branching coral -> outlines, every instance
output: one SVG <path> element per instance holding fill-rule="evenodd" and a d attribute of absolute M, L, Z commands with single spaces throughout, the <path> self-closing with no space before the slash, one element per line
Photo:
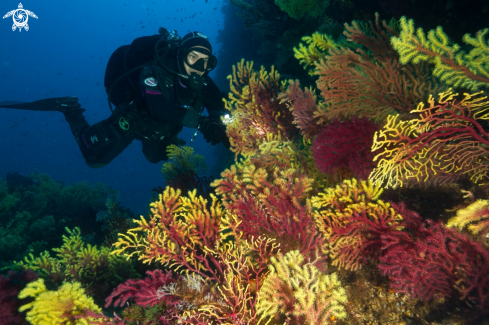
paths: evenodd
<path fill-rule="evenodd" d="M 489 232 L 489 200 L 477 200 L 465 208 L 461 209 L 457 211 L 457 215 L 449 220 L 447 224 L 447 228 L 457 228 L 461 230 L 468 226 L 467 229 L 475 235 L 486 236 Z"/>
<path fill-rule="evenodd" d="M 375 187 L 370 181 L 362 181 L 358 183 L 356 179 L 346 180 L 335 188 L 328 188 L 325 192 L 311 198 L 312 205 L 315 209 L 313 213 L 317 226 L 326 238 L 329 245 L 329 254 L 332 260 L 332 264 L 343 268 L 355 270 L 359 268 L 368 261 L 376 260 L 379 256 L 382 236 L 391 231 L 399 228 L 399 222 L 402 218 L 390 205 L 378 199 L 383 190 L 379 187 Z"/>
<path fill-rule="evenodd" d="M 479 243 L 469 239 L 453 230 L 445 227 L 441 222 L 437 223 L 429 219 L 423 221 L 415 212 L 407 210 L 404 205 L 392 205 L 404 217 L 402 224 L 406 231 L 392 231 L 382 237 L 383 247 L 382 245 L 383 255 L 380 259 L 379 269 L 386 275 L 390 276 L 391 286 L 398 291 L 427 300 L 438 297 L 459 296 L 463 299 L 472 299 L 477 302 L 481 309 L 487 308 L 489 301 L 489 278 L 486 271 L 489 266 L 489 251 Z"/>
<path fill-rule="evenodd" d="M 347 301 L 346 293 L 335 273 L 329 275 L 323 274 L 315 267 L 313 261 L 305 262 L 305 258 L 301 255 L 299 251 L 295 250 L 284 255 L 280 254 L 276 257 L 272 257 L 272 265 L 270 265 L 270 272 L 265 279 L 262 287 L 258 293 L 258 300 L 257 311 L 261 316 L 258 323 L 263 320 L 267 320 L 266 324 L 280 315 L 286 316 L 287 324 L 307 324 L 311 325 L 322 324 L 329 324 L 332 318 L 345 318 L 346 314 L 344 306 Z"/>
<path fill-rule="evenodd" d="M 252 164 L 259 168 L 264 168 L 269 175 L 273 174 L 275 169 L 284 170 L 295 169 L 294 175 L 304 175 L 316 181 L 313 184 L 313 191 L 317 193 L 317 189 L 327 183 L 331 182 L 331 177 L 320 172 L 316 166 L 311 148 L 311 141 L 305 141 L 299 143 L 281 139 L 280 135 L 275 136 L 269 133 L 266 139 L 263 139 L 259 145 L 259 154 L 243 159 L 238 164 L 242 169 L 246 165 Z"/>
<path fill-rule="evenodd" d="M 167 150 L 169 161 L 163 164 L 161 171 L 165 180 L 172 180 L 180 174 L 186 174 L 192 171 L 198 174 L 205 173 L 207 170 L 207 166 L 205 162 L 205 158 L 203 156 L 194 153 L 194 149 L 191 147 L 179 147 L 175 145 L 168 145 Z"/>
<path fill-rule="evenodd" d="M 235 165 L 221 173 L 221 178 L 211 184 L 216 187 L 216 193 L 222 196 L 224 206 L 234 215 L 239 216 L 240 220 L 238 231 L 243 233 L 244 238 L 263 236 L 276 239 L 284 253 L 298 248 L 305 257 L 314 257 L 317 252 L 323 250 L 324 242 L 316 229 L 310 211 L 310 206 L 306 200 L 308 193 L 312 188 L 312 180 L 303 175 L 298 175 L 294 169 L 281 171 L 276 167 L 270 175 L 264 168 L 257 168 L 253 164 Z"/>
<path fill-rule="evenodd" d="M 479 93 L 473 94 L 464 94 L 464 98 L 458 102 L 454 93 L 450 90 L 440 94 L 437 103 L 431 95 L 428 100 L 429 106 L 425 108 L 424 103 L 420 103 L 416 109 L 411 112 L 419 114 L 419 118 L 408 121 L 398 121 L 396 116 L 389 117 L 387 123 L 384 128 L 375 134 L 372 150 L 380 150 L 373 160 L 379 161 L 377 166 L 369 177 L 376 184 L 395 187 L 411 183 L 427 182 L 437 184 L 442 184 L 458 179 L 465 173 L 475 182 L 487 179 L 489 169 L 488 156 L 489 134 L 481 124 L 485 120 L 489 119 L 489 101 Z"/>
<path fill-rule="evenodd" d="M 23 305 L 18 311 L 28 310 L 26 319 L 32 324 L 37 325 L 54 325 L 61 324 L 88 325 L 90 321 L 96 320 L 89 316 L 83 317 L 88 309 L 93 312 L 99 312 L 102 310 L 94 303 L 93 299 L 85 295 L 85 291 L 81 288 L 81 284 L 77 282 L 69 283 L 65 283 L 56 291 L 48 291 L 42 278 L 36 281 L 30 283 L 19 294 L 20 299 L 31 297 L 35 299 L 33 302 Z"/>
<path fill-rule="evenodd" d="M 168 185 L 185 193 L 197 189 L 199 195 L 203 195 L 206 199 L 210 199 L 209 195 L 211 191 L 209 184 L 213 181 L 213 177 L 198 176 L 198 175 L 207 172 L 207 167 L 204 157 L 194 153 L 194 149 L 190 147 L 180 147 L 173 145 L 167 146 L 167 151 L 170 161 L 163 164 L 161 172 Z M 165 190 L 160 187 L 160 189 L 153 189 L 153 191 L 161 194 Z"/>
<path fill-rule="evenodd" d="M 438 26 L 435 30 L 430 30 L 426 36 L 422 28 L 415 29 L 413 19 L 407 20 L 406 17 L 401 17 L 400 22 L 401 30 L 400 35 L 392 38 L 392 44 L 394 48 L 400 55 L 400 60 L 402 64 L 406 64 L 410 62 L 416 63 L 424 61 L 436 64 L 433 74 L 441 79 L 445 84 L 456 87 L 462 87 L 474 91 L 482 87 L 489 87 L 489 43 L 485 38 L 489 30 L 488 28 L 477 32 L 475 37 L 471 37 L 469 33 L 463 36 L 463 41 L 473 49 L 468 53 L 462 50 L 460 45 L 451 42 L 447 35 L 443 32 L 442 27 Z"/>
<path fill-rule="evenodd" d="M 342 120 L 354 116 L 362 117 L 364 116 L 374 120 L 383 120 L 390 114 L 397 113 L 409 116 L 409 112 L 414 108 L 417 103 L 425 99 L 426 94 L 437 90 L 438 86 L 426 63 L 401 65 L 399 61 L 399 55 L 391 46 L 390 37 L 398 35 L 385 21 L 381 24 L 377 15 L 374 23 L 370 22 L 370 33 L 365 33 L 355 20 L 351 26 L 345 24 L 346 31 L 344 33 L 349 41 L 361 45 L 355 52 L 343 47 L 330 49 L 328 56 L 316 66 L 316 73 L 319 77 L 317 84 L 324 99 L 324 107 L 314 113 L 320 123 L 327 122 L 335 118 Z"/>
<path fill-rule="evenodd" d="M 124 255 L 128 257 L 135 255 L 145 263 L 150 263 L 154 260 L 172 267 L 176 270 L 182 269 L 186 271 L 190 271 L 222 283 L 224 271 L 219 257 L 206 251 L 206 249 L 214 249 L 218 246 L 220 225 L 225 212 L 217 197 L 211 194 L 211 202 L 196 194 L 196 190 L 189 192 L 188 197 L 181 196 L 181 191 L 168 187 L 159 196 L 159 200 L 151 204 L 151 213 L 148 221 L 142 215 L 140 220 L 133 220 L 140 226 L 129 230 L 126 234 L 120 234 L 118 242 L 114 244 L 118 249 L 113 254 Z"/>
<path fill-rule="evenodd" d="M 164 273 L 160 270 L 146 271 L 148 278 L 136 280 L 130 279 L 118 286 L 106 299 L 106 303 L 105 307 L 112 305 L 121 307 L 129 300 L 134 300 L 136 304 L 145 307 L 151 307 L 158 303 L 162 299 L 171 305 L 173 296 L 167 294 L 163 294 L 164 288 L 171 287 L 171 283 L 176 283 L 176 279 L 173 278 L 170 271 Z"/>
<path fill-rule="evenodd" d="M 343 167 L 351 170 L 356 178 L 361 179 L 367 179 L 369 175 L 375 166 L 373 161 L 374 155 L 371 150 L 374 133 L 379 130 L 380 126 L 372 122 L 366 118 L 360 118 L 354 117 L 353 119 L 343 122 L 335 120 L 330 124 L 322 129 L 318 135 L 314 138 L 312 149 L 316 165 L 321 172 L 325 173 L 332 174 L 339 168 Z"/>
<path fill-rule="evenodd" d="M 340 44 L 336 42 L 328 35 L 316 32 L 309 36 L 304 36 L 301 40 L 307 44 L 307 48 L 303 43 L 299 43 L 299 48 L 294 48 L 294 57 L 299 60 L 300 64 L 303 64 L 305 69 L 309 71 L 310 75 L 314 77 L 315 73 L 313 69 L 309 70 L 307 68 L 315 68 L 316 64 L 322 60 L 326 58 L 328 51 L 331 49 L 340 47 Z M 347 44 L 341 44 L 343 46 Z"/>
<path fill-rule="evenodd" d="M 258 315 L 257 310 L 258 298 L 257 293 L 263 283 L 263 279 L 267 272 L 268 265 L 272 256 L 277 254 L 279 245 L 272 239 L 260 237 L 249 240 L 238 240 L 238 244 L 228 242 L 220 249 L 220 253 L 226 266 L 225 280 L 223 284 L 217 287 L 220 294 L 219 299 L 211 300 L 199 309 L 201 318 L 212 320 L 217 324 L 255 324 Z"/>
<path fill-rule="evenodd" d="M 285 90 L 285 83 L 279 80 L 280 76 L 273 66 L 269 74 L 262 65 L 259 72 L 253 71 L 253 62 L 245 62 L 244 58 L 237 66 L 233 66 L 233 74 L 229 77 L 231 90 L 229 98 L 226 102 L 226 107 L 232 114 L 233 118 L 232 122 L 228 123 L 226 132 L 230 140 L 231 146 L 231 151 L 235 152 L 237 158 L 238 154 L 249 156 L 257 153 L 260 140 L 266 138 L 267 133 L 280 134 L 282 138 L 295 139 L 299 133 L 293 122 L 293 115 L 285 103 L 281 103 L 278 99 L 279 94 Z"/>
<path fill-rule="evenodd" d="M 320 126 L 314 117 L 314 113 L 317 109 L 317 98 L 312 88 L 305 88 L 303 91 L 300 87 L 299 81 L 295 81 L 289 80 L 289 84 L 286 90 L 279 95 L 280 104 L 285 103 L 292 113 L 294 119 L 293 124 L 296 124 L 305 140 L 313 138 L 320 130 Z"/>
<path fill-rule="evenodd" d="M 51 257 L 48 251 L 43 252 L 38 258 L 31 254 L 22 261 L 13 263 L 12 269 L 31 270 L 38 272 L 42 278 L 48 280 L 51 284 L 60 285 L 65 281 L 76 281 L 80 282 L 85 286 L 101 283 L 113 285 L 124 279 L 139 276 L 134 269 L 133 263 L 118 256 L 111 255 L 112 249 L 105 247 L 100 248 L 85 243 L 81 237 L 81 232 L 79 228 L 71 229 L 65 228 L 70 236 L 63 235 L 63 245 L 59 248 L 53 248 L 52 250 L 57 253 L 57 257 Z M 97 290 L 97 286 L 93 286 L 92 290 Z"/>
<path fill-rule="evenodd" d="M 245 238 L 240 228 L 241 220 L 228 211 L 226 212 L 217 198 L 211 194 L 212 202 L 209 203 L 194 191 L 189 193 L 188 197 L 180 196 L 180 191 L 167 187 L 157 202 L 152 203 L 150 221 L 143 218 L 136 221 L 140 227 L 129 230 L 127 234 L 121 234 L 119 240 L 115 245 L 118 249 L 114 253 L 128 256 L 137 255 L 146 263 L 150 263 L 154 260 L 180 271 L 204 278 L 207 287 L 213 282 L 218 285 L 209 301 L 196 303 L 185 298 L 186 303 L 201 306 L 188 309 L 188 313 L 174 317 L 197 319 L 207 318 L 226 325 L 225 319 L 244 319 L 255 317 L 254 306 L 256 302 L 254 296 L 268 264 L 270 256 L 276 254 L 279 246 L 273 239 L 255 236 Z M 174 296 L 179 296 L 177 288 Z"/>

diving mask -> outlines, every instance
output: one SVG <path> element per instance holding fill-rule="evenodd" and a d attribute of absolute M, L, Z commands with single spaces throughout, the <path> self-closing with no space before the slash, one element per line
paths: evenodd
<path fill-rule="evenodd" d="M 186 51 L 185 56 L 185 63 L 191 68 L 198 71 L 203 72 L 210 72 L 216 67 L 217 63 L 217 58 L 208 51 L 207 49 L 198 47 L 194 47 Z M 208 56 L 208 58 L 195 58 L 195 61 L 192 57 L 192 52 L 197 52 Z"/>

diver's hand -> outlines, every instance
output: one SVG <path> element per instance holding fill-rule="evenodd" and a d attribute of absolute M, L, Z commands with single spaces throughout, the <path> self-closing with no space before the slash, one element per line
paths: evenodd
<path fill-rule="evenodd" d="M 229 140 L 225 132 L 226 128 L 224 124 L 219 120 L 213 119 L 205 116 L 201 117 L 200 124 L 200 129 L 203 135 L 206 142 L 211 143 L 211 145 L 215 145 L 222 142 L 225 147 L 229 148 L 230 146 Z"/>

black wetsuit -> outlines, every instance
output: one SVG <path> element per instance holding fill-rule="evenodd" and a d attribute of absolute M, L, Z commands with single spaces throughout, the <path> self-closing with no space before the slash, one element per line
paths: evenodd
<path fill-rule="evenodd" d="M 226 113 L 223 100 L 223 95 L 210 77 L 204 75 L 205 85 L 200 91 L 191 89 L 186 80 L 171 72 L 177 69 L 177 56 L 176 49 L 169 49 L 164 58 L 165 69 L 155 62 L 155 44 L 161 39 L 160 35 L 137 38 L 130 45 L 122 46 L 113 53 L 107 65 L 105 80 L 105 87 L 109 94 L 109 100 L 116 106 L 110 117 L 91 126 L 86 121 L 82 114 L 83 110 L 63 111 L 87 164 L 93 168 L 99 168 L 108 164 L 136 139 L 142 141 L 143 153 L 148 161 L 156 163 L 167 159 L 166 147 L 171 144 L 182 145 L 186 142 L 176 137 L 184 126 L 201 130 L 207 142 L 214 144 L 222 142 L 229 147 L 229 142 L 225 134 L 225 129 L 219 117 Z M 10 105 L 14 108 L 42 110 L 50 110 L 45 107 L 50 100 L 41 100 L 38 109 L 32 108 L 36 102 L 32 102 L 30 108 L 24 108 L 20 105 Z M 210 117 L 201 117 L 200 115 L 205 106 Z M 123 72 L 132 71 L 121 78 L 117 79 Z"/>

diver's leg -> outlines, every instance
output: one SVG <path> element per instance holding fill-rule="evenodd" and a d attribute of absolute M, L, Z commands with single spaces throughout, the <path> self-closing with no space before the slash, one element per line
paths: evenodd
<path fill-rule="evenodd" d="M 71 96 L 64 97 L 50 98 L 29 102 L 18 102 L 14 101 L 0 102 L 0 108 L 7 108 L 27 110 L 40 111 L 59 111 L 64 113 L 74 111 L 85 111 L 78 102 L 78 98 Z"/>
<path fill-rule="evenodd" d="M 133 129 L 126 129 L 124 125 L 119 120 L 122 115 L 130 110 L 131 104 L 120 105 L 110 117 L 91 126 L 86 122 L 85 117 L 81 114 L 86 110 L 80 107 L 77 97 L 61 97 L 57 98 L 51 98 L 30 102 L 0 102 L 0 107 L 26 110 L 43 111 L 59 111 L 63 113 L 67 121 L 87 164 L 93 168 L 99 168 L 105 166 L 124 150 L 134 139 Z M 131 124 L 127 121 L 127 125 Z"/>
<path fill-rule="evenodd" d="M 92 168 L 101 168 L 108 164 L 124 150 L 134 140 L 134 136 L 133 132 L 129 132 L 121 128 L 119 121 L 123 109 L 116 108 L 115 112 L 108 118 L 93 125 L 89 126 L 82 114 L 69 114 L 65 113 L 65 117 L 69 125 L 88 166 Z"/>

